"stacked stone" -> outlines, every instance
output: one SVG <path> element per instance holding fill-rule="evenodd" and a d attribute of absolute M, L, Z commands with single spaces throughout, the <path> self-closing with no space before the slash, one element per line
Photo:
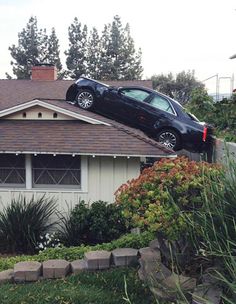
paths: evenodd
<path fill-rule="evenodd" d="M 65 278 L 69 273 L 76 274 L 82 271 L 92 271 L 108 269 L 112 267 L 129 266 L 133 264 L 138 262 L 138 250 L 131 248 L 123 248 L 119 249 L 116 249 L 111 252 L 103 250 L 99 251 L 93 251 L 85 253 L 85 258 L 83 259 L 76 260 L 70 263 L 66 260 L 58 259 L 49 260 L 42 263 L 34 261 L 30 261 L 20 262 L 14 265 L 14 269 L 10 269 L 5 271 L 0 272 L 0 283 L 11 282 L 21 283 L 26 282 L 33 282 L 44 279 L 54 279 Z"/>

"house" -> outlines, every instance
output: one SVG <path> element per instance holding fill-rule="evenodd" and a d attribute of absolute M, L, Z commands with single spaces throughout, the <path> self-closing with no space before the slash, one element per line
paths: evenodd
<path fill-rule="evenodd" d="M 54 67 L 40 66 L 32 68 L 32 80 L 0 80 L 0 201 L 4 204 L 20 194 L 30 197 L 45 194 L 55 197 L 60 207 L 64 208 L 66 203 L 77 203 L 81 199 L 88 201 L 103 200 L 111 202 L 114 200 L 114 193 L 121 184 L 139 175 L 141 158 L 150 157 L 176 157 L 175 153 L 163 147 L 148 137 L 142 132 L 119 123 L 92 112 L 83 110 L 64 101 L 66 91 L 73 81 L 61 80 L 56 80 Z M 137 83 L 149 86 L 149 82 Z"/>

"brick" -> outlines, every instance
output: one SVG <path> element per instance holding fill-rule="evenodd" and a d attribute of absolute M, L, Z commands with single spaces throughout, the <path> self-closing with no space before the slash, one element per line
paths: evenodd
<path fill-rule="evenodd" d="M 137 262 L 137 258 L 138 250 L 131 248 L 120 248 L 112 251 L 113 262 L 115 266 L 127 266 L 133 263 L 135 263 Z"/>
<path fill-rule="evenodd" d="M 80 260 L 76 260 L 72 262 L 71 263 L 71 269 L 73 274 L 76 274 L 80 273 L 80 272 L 88 269 L 87 263 L 84 259 L 78 259 Z"/>
<path fill-rule="evenodd" d="M 106 269 L 110 267 L 110 264 L 111 252 L 105 251 L 106 250 L 103 250 L 99 251 L 92 251 L 85 253 L 85 260 L 87 264 L 88 270 Z"/>
<path fill-rule="evenodd" d="M 15 282 L 24 282 L 36 281 L 38 280 L 40 275 L 41 275 L 41 263 L 40 263 L 36 261 L 27 261 L 23 262 L 20 262 L 14 265 L 14 278 Z"/>
<path fill-rule="evenodd" d="M 43 262 L 43 277 L 44 279 L 59 278 L 64 278 L 69 273 L 70 269 L 70 263 L 67 261 L 60 259 L 53 259 L 55 260 L 50 260 Z"/>
<path fill-rule="evenodd" d="M 6 283 L 8 282 L 12 282 L 14 277 L 14 271 L 13 269 L 10 269 L 0 272 L 0 284 Z"/>

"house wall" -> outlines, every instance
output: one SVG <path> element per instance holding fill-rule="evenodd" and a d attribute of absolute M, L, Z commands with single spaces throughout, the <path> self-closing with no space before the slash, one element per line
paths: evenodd
<path fill-rule="evenodd" d="M 74 120 L 74 118 L 70 117 L 67 115 L 50 110 L 41 106 L 35 106 L 33 107 L 29 107 L 31 108 L 24 110 L 16 112 L 18 113 L 11 114 L 5 117 L 4 119 L 21 120 L 40 120 L 38 119 L 45 120 Z M 53 116 L 54 113 L 57 113 L 57 117 L 55 119 Z M 41 113 L 41 118 L 38 117 L 38 114 Z M 26 115 L 26 117 L 23 116 L 23 113 L 27 114 Z"/>
<path fill-rule="evenodd" d="M 140 158 L 135 158 L 119 157 L 115 158 L 111 157 L 89 157 L 87 159 L 87 169 L 83 168 L 82 172 L 83 186 L 83 191 L 69 190 L 65 190 L 61 189 L 57 190 L 53 189 L 54 190 L 33 189 L 29 190 L 23 189 L 22 190 L 16 189 L 0 189 L 0 210 L 9 203 L 13 197 L 17 198 L 21 194 L 29 198 L 33 195 L 36 197 L 44 194 L 48 197 L 54 197 L 57 201 L 58 209 L 62 211 L 67 211 L 67 205 L 72 206 L 79 202 L 80 199 L 84 199 L 87 202 L 93 202 L 97 200 L 103 200 L 111 203 L 114 202 L 114 193 L 118 188 L 122 184 L 129 180 L 138 176 L 140 172 Z"/>

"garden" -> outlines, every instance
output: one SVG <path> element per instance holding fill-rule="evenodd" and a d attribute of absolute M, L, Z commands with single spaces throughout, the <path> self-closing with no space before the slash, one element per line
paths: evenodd
<path fill-rule="evenodd" d="M 179 157 L 175 159 L 163 159 L 144 169 L 138 178 L 132 180 L 121 186 L 115 193 L 116 203 L 111 205 L 101 200 L 92 204 L 82 201 L 69 210 L 66 215 L 57 211 L 55 200 L 44 197 L 27 201 L 23 196 L 11 201 L 0 213 L 0 271 L 11 268 L 16 262 L 29 260 L 38 261 L 59 258 L 70 261 L 84 257 L 85 252 L 101 249 L 111 251 L 117 248 L 129 247 L 137 249 L 147 247 L 152 240 L 156 239 L 163 267 L 178 278 L 188 278 L 195 282 L 197 287 L 203 286 L 207 275 L 210 290 L 218 294 L 218 302 L 212 302 L 203 292 L 194 303 L 236 303 L 236 226 L 235 222 L 236 196 L 236 165 L 230 158 L 224 167 L 216 164 L 191 161 L 185 157 Z M 98 272 L 82 272 L 64 279 L 25 284 L 4 284 L 0 286 L 0 296 L 3 303 L 79 303 L 192 303 L 196 288 L 184 289 L 177 279 L 176 286 L 167 287 L 161 284 L 157 276 L 151 280 L 141 281 L 138 275 L 139 265 L 127 268 L 114 268 Z M 130 233 L 131 228 L 139 228 L 140 234 Z M 58 217 L 52 221 L 52 215 L 56 213 Z"/>

